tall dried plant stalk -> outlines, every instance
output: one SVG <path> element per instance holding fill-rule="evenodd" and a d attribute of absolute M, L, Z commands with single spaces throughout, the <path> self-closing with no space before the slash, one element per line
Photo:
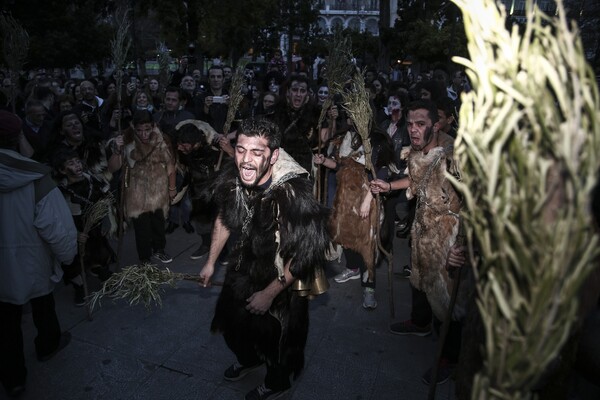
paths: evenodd
<path fill-rule="evenodd" d="M 463 173 L 460 182 L 449 176 L 464 198 L 463 218 L 477 282 L 478 304 L 485 331 L 484 368 L 474 379 L 472 399 L 528 399 L 534 397 L 531 391 L 550 362 L 555 359 L 569 335 L 576 318 L 578 290 L 595 265 L 594 260 L 600 253 L 598 235 L 593 233 L 588 204 L 600 158 L 600 98 L 592 69 L 586 64 L 582 45 L 575 26 L 568 23 L 561 0 L 557 0 L 558 16 L 551 19 L 527 0 L 527 25 L 521 34 L 516 26 L 509 32 L 505 27 L 506 12 L 492 0 L 453 0 L 463 11 L 470 59 L 454 59 L 465 67 L 475 90 L 463 95 L 456 152 Z M 481 255 L 478 261 L 472 254 L 475 242 Z"/>
<path fill-rule="evenodd" d="M 229 99 L 228 109 L 226 119 L 223 128 L 223 135 L 228 135 L 231 125 L 234 120 L 240 104 L 244 96 L 242 92 L 242 88 L 245 82 L 244 69 L 242 66 L 238 66 L 233 75 L 230 87 L 229 94 L 230 98 Z M 215 170 L 219 172 L 224 153 L 221 149 Z"/>
<path fill-rule="evenodd" d="M 169 51 L 167 46 L 164 42 L 160 42 L 158 46 L 158 55 L 159 73 L 159 77 L 160 87 L 163 88 L 167 86 L 169 74 L 169 62 L 170 56 Z"/>
<path fill-rule="evenodd" d="M 128 16 L 130 9 L 122 5 L 117 8 L 115 15 L 115 21 L 117 26 L 117 30 L 114 38 L 111 42 L 111 55 L 115 67 L 116 77 L 117 97 L 118 107 L 121 107 L 122 94 L 121 90 L 123 77 L 123 69 L 127 60 L 129 50 L 131 46 L 131 40 L 129 32 L 130 24 L 128 20 Z M 120 133 L 121 129 L 119 118 L 119 124 L 118 128 Z"/>
<path fill-rule="evenodd" d="M 83 217 L 83 234 L 88 235 L 90 231 L 103 221 L 105 217 L 112 213 L 114 202 L 114 198 L 110 193 L 109 195 L 99 200 L 87 209 Z M 85 263 L 86 247 L 85 243 L 79 243 L 79 254 L 80 266 L 85 298 L 87 299 L 89 295 L 89 291 L 87 283 L 87 276 Z M 92 307 L 88 302 L 87 309 L 88 319 L 92 321 Z"/>
<path fill-rule="evenodd" d="M 29 47 L 29 36 L 26 30 L 11 16 L 7 14 L 0 14 L 0 28 L 3 38 L 3 51 L 5 60 L 9 70 L 9 75 L 12 83 L 11 87 L 10 98 L 12 105 L 13 113 L 16 113 L 16 105 L 15 96 L 16 98 L 15 85 L 19 78 L 19 74 L 23 67 L 27 58 Z"/>
<path fill-rule="evenodd" d="M 343 34 L 340 29 L 335 29 L 334 36 L 330 45 L 324 76 L 328 81 L 329 95 L 326 99 L 321 110 L 317 126 L 318 130 L 323 123 L 327 110 L 332 106 L 334 96 L 343 92 L 344 86 L 352 74 L 354 67 L 352 63 L 352 45 L 351 38 Z"/>

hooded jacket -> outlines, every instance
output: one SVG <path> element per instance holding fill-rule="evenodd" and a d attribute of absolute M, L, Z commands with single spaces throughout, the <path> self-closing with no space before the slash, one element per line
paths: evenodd
<path fill-rule="evenodd" d="M 30 299 L 46 295 L 53 291 L 55 283 L 59 282 L 62 277 L 61 263 L 71 263 L 77 252 L 77 232 L 70 212 L 62 194 L 51 179 L 49 168 L 10 150 L 0 148 L 0 301 L 18 305 L 26 304 Z"/>

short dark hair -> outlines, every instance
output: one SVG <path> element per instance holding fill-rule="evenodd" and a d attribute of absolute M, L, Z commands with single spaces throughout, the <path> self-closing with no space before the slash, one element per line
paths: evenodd
<path fill-rule="evenodd" d="M 210 70 L 219 70 L 223 73 L 224 73 L 223 68 L 223 66 L 219 65 L 214 65 L 214 64 L 209 67 L 208 71 L 210 74 Z"/>
<path fill-rule="evenodd" d="M 241 121 L 239 129 L 237 131 L 236 138 L 242 134 L 249 137 L 262 137 L 267 139 L 269 149 L 272 150 L 279 148 L 281 144 L 281 133 L 277 125 L 267 119 L 261 118 L 249 118 Z"/>
<path fill-rule="evenodd" d="M 169 86 L 165 89 L 164 94 L 166 97 L 166 93 L 171 92 L 176 92 L 178 93 L 178 97 L 181 101 L 183 94 L 183 92 L 181 88 L 173 86 Z"/>
<path fill-rule="evenodd" d="M 447 97 L 442 97 L 436 101 L 437 109 L 441 110 L 445 113 L 446 117 L 454 116 L 455 106 L 451 99 Z"/>
<path fill-rule="evenodd" d="M 133 127 L 143 124 L 150 123 L 154 123 L 153 118 L 151 113 L 147 110 L 136 110 L 134 114 L 132 120 Z"/>
<path fill-rule="evenodd" d="M 416 111 L 414 110 L 424 109 L 428 111 L 428 115 L 434 125 L 436 123 L 440 120 L 437 111 L 437 107 L 435 103 L 430 100 L 419 99 L 419 100 L 414 101 L 409 104 L 407 109 L 407 113 L 410 111 Z"/>
<path fill-rule="evenodd" d="M 299 74 L 292 74 L 289 79 L 288 84 L 288 88 L 290 87 L 292 82 L 295 81 L 301 83 L 305 83 L 307 86 L 308 88 L 309 84 L 309 80 L 307 76 Z"/>
<path fill-rule="evenodd" d="M 205 144 L 207 142 L 205 133 L 199 129 L 193 124 L 189 123 L 180 127 L 177 131 L 177 143 L 184 143 L 195 144 L 201 142 Z"/>
<path fill-rule="evenodd" d="M 65 163 L 69 160 L 76 158 L 80 159 L 80 157 L 76 150 L 71 148 L 63 147 L 59 147 L 52 155 L 51 159 L 52 161 L 52 166 L 55 171 L 60 173 L 60 171 L 64 166 Z"/>

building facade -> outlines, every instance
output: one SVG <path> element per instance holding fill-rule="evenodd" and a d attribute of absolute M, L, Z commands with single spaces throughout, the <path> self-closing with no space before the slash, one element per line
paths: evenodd
<path fill-rule="evenodd" d="M 368 32 L 376 36 L 379 36 L 380 1 L 390 1 L 390 17 L 389 26 L 393 26 L 396 17 L 397 5 L 397 0 L 321 0 L 319 3 L 320 14 L 318 18 L 318 25 L 323 33 L 332 33 L 335 27 L 348 28 L 361 32 Z"/>

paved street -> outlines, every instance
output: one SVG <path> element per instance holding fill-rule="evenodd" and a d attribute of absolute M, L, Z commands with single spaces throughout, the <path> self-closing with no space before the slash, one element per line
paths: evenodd
<path fill-rule="evenodd" d="M 220 287 L 200 288 L 195 283 L 183 281 L 175 289 L 167 288 L 163 294 L 163 307 L 148 311 L 141 305 L 130 307 L 124 302 L 105 301 L 94 313 L 92 322 L 87 320 L 85 309 L 73 307 L 73 288 L 60 285 L 55 292 L 58 313 L 63 330 L 71 331 L 73 338 L 71 344 L 45 364 L 37 362 L 33 345 L 35 330 L 30 314 L 24 315 L 25 347 L 28 371 L 27 389 L 22 398 L 27 400 L 134 399 L 243 399 L 244 394 L 263 381 L 264 369 L 257 370 L 239 382 L 226 382 L 221 374 L 234 360 L 222 337 L 208 332 Z M 362 309 L 362 292 L 358 279 L 337 285 L 332 278 L 343 266 L 343 261 L 330 263 L 327 273 L 331 287 L 327 293 L 310 302 L 311 323 L 306 352 L 306 368 L 285 398 L 297 400 L 342 399 L 378 400 L 391 399 L 426 399 L 427 387 L 421 381 L 421 373 L 431 365 L 436 343 L 433 337 L 397 336 L 389 332 L 390 314 L 386 263 L 377 272 L 379 308 L 371 312 Z M 197 273 L 204 259 L 193 261 L 188 258 L 199 242 L 198 234 L 187 234 L 180 228 L 167 237 L 167 251 L 175 260 L 167 267 L 178 272 Z M 394 277 L 395 321 L 409 318 L 410 294 L 408 280 Z M 133 264 L 137 259 L 131 231 L 124 240 L 123 266 Z M 406 240 L 396 239 L 394 268 L 398 271 L 406 262 Z M 453 384 L 449 382 L 438 387 L 437 399 L 452 399 Z M 97 278 L 89 277 L 91 289 L 97 289 L 99 285 Z"/>

